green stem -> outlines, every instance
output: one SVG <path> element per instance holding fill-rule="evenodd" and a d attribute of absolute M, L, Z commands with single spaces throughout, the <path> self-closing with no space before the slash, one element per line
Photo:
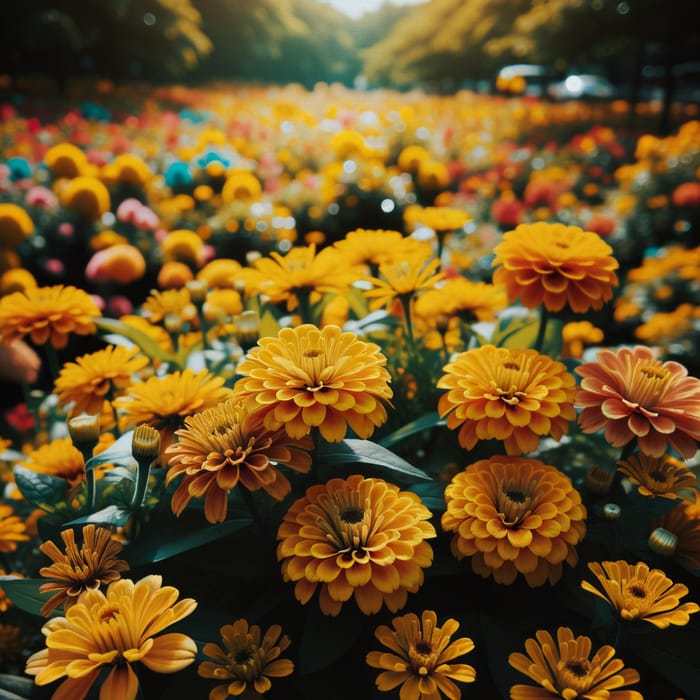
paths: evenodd
<path fill-rule="evenodd" d="M 256 526 L 260 533 L 264 538 L 268 538 L 269 533 L 267 525 L 261 515 L 251 492 L 246 487 L 241 487 L 240 492 L 243 500 Z"/>
<path fill-rule="evenodd" d="M 207 333 L 208 327 L 203 310 L 203 304 L 198 304 L 196 305 L 202 336 L 202 346 L 203 350 L 202 355 L 204 367 L 205 369 L 209 370 L 209 366 L 207 356 L 207 352 L 209 348 L 207 337 Z"/>
<path fill-rule="evenodd" d="M 408 342 L 409 350 L 413 353 L 415 346 L 413 331 L 411 312 L 411 301 L 413 297 L 413 293 L 405 294 L 398 295 L 403 308 L 405 320 L 407 338 Z"/>
<path fill-rule="evenodd" d="M 56 350 L 50 342 L 47 342 L 44 346 L 48 364 L 52 379 L 54 381 L 58 378 L 60 367 L 58 356 Z"/>
<path fill-rule="evenodd" d="M 296 293 L 298 304 L 298 313 L 301 319 L 302 323 L 313 323 L 311 310 L 310 295 L 310 290 L 306 289 L 299 289 Z"/>
<path fill-rule="evenodd" d="M 137 476 L 131 504 L 132 509 L 136 510 L 140 509 L 143 503 L 147 488 L 150 472 L 150 466 L 153 460 L 149 458 L 145 459 L 137 459 Z"/>
<path fill-rule="evenodd" d="M 549 318 L 549 312 L 543 304 L 540 308 L 540 322 L 534 348 L 537 352 L 541 352 L 546 332 L 547 325 Z"/>

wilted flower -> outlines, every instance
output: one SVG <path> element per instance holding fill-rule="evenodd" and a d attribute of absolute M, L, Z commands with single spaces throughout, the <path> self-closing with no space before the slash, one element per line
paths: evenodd
<path fill-rule="evenodd" d="M 385 625 L 378 626 L 374 636 L 391 651 L 370 651 L 366 658 L 368 666 L 384 670 L 376 679 L 377 688 L 382 691 L 390 691 L 401 685 L 400 696 L 403 700 L 421 700 L 426 697 L 438 700 L 444 695 L 451 700 L 461 698 L 461 691 L 453 681 L 467 683 L 475 681 L 476 671 L 472 666 L 461 663 L 451 663 L 457 658 L 473 650 L 475 645 L 469 637 L 463 637 L 450 641 L 460 624 L 454 619 L 448 619 L 441 628 L 437 626 L 437 614 L 431 610 L 424 610 L 420 618 L 415 614 L 411 613 L 392 619 L 393 629 Z"/>
<path fill-rule="evenodd" d="M 570 628 L 558 627 L 556 643 L 549 632 L 541 630 L 536 632 L 536 639 L 528 639 L 525 644 L 527 655 L 513 652 L 509 657 L 510 665 L 537 683 L 541 687 L 526 685 L 515 685 L 510 690 L 511 700 L 540 700 L 588 698 L 592 700 L 644 700 L 642 693 L 621 687 L 640 681 L 637 670 L 624 668 L 623 660 L 615 658 L 615 647 L 604 645 L 591 657 L 592 643 L 590 638 L 582 635 L 575 638 Z"/>
<path fill-rule="evenodd" d="M 534 308 L 542 304 L 550 311 L 560 311 L 567 305 L 576 313 L 583 313 L 591 309 L 600 309 L 604 303 L 612 298 L 612 287 L 618 283 L 615 271 L 619 263 L 611 256 L 612 248 L 595 233 L 559 223 L 538 222 L 533 224 L 521 224 L 511 231 L 505 233 L 502 240 L 495 248 L 493 283 L 505 286 L 510 301 L 520 298 L 524 307 Z"/>
<path fill-rule="evenodd" d="M 473 571 L 483 577 L 493 576 L 498 583 L 511 584 L 520 572 L 532 588 L 548 582 L 553 585 L 560 579 L 564 562 L 574 567 L 578 559 L 575 547 L 584 537 L 586 510 L 582 504 L 580 495 L 566 475 L 539 460 L 520 457 L 495 456 L 485 460 L 479 460 L 454 477 L 445 490 L 446 511 L 440 520 L 444 530 L 455 533 L 452 538 L 452 552 L 457 558 L 470 557 Z"/>
<path fill-rule="evenodd" d="M 644 496 L 653 497 L 657 496 L 673 500 L 682 496 L 679 492 L 697 486 L 698 482 L 694 474 L 681 462 L 670 455 L 665 455 L 661 457 L 651 457 L 642 453 L 637 453 L 626 459 L 618 462 L 618 471 L 627 476 L 632 483 L 637 485 L 639 493 Z"/>
<path fill-rule="evenodd" d="M 276 337 L 261 338 L 236 370 L 243 376 L 235 385 L 234 396 L 247 400 L 249 409 L 263 412 L 265 426 L 274 431 L 282 425 L 291 437 L 302 437 L 316 426 L 327 441 L 337 442 L 345 437 L 348 425 L 360 438 L 366 438 L 387 419 L 385 404 L 393 397 L 389 384 L 390 376 L 385 367 L 386 359 L 376 344 L 367 342 L 331 324 L 320 329 L 309 323 L 293 328 L 283 328 Z"/>
<path fill-rule="evenodd" d="M 662 457 L 670 446 L 683 458 L 690 458 L 695 454 L 700 433 L 700 380 L 690 376 L 684 366 L 674 361 L 661 361 L 656 359 L 651 349 L 643 345 L 630 348 L 624 347 L 616 351 L 604 349 L 597 352 L 597 361 L 580 365 L 575 371 L 583 378 L 576 393 L 575 405 L 583 409 L 578 418 L 583 433 L 592 433 L 604 428 L 605 439 L 613 446 L 621 447 L 635 439 L 641 452 L 654 457 Z"/>
<path fill-rule="evenodd" d="M 352 475 L 346 479 L 334 478 L 327 483 L 314 485 L 290 507 L 279 527 L 277 557 L 281 561 L 284 580 L 296 582 L 295 595 L 302 604 L 307 604 L 320 584 L 319 604 L 324 614 L 337 615 L 343 604 L 353 596 L 360 610 L 367 615 L 378 612 L 384 603 L 393 613 L 405 605 L 408 592 L 417 592 L 423 581 L 423 569 L 432 563 L 432 548 L 425 540 L 436 536 L 434 528 L 428 521 L 432 515 L 415 493 L 403 491 L 381 479 Z"/>
<path fill-rule="evenodd" d="M 110 530 L 89 523 L 81 529 L 83 542 L 79 549 L 75 539 L 75 531 L 71 528 L 60 532 L 65 546 L 65 552 L 60 550 L 53 541 L 48 540 L 40 545 L 40 550 L 54 562 L 50 565 L 43 567 L 38 571 L 42 577 L 55 580 L 40 586 L 40 593 L 54 592 L 54 594 L 41 608 L 42 615 L 47 616 L 55 609 L 63 604 L 64 613 L 78 601 L 80 595 L 86 591 L 96 589 L 119 579 L 122 573 L 130 568 L 128 563 L 118 558 L 123 546 L 113 538 Z"/>
<path fill-rule="evenodd" d="M 452 429 L 459 428 L 459 443 L 466 449 L 472 449 L 479 440 L 497 439 L 503 441 L 506 452 L 512 454 L 531 452 L 538 448 L 540 436 L 551 435 L 558 440 L 569 431 L 569 422 L 576 417 L 573 407 L 576 380 L 567 371 L 565 365 L 533 350 L 498 348 L 491 345 L 486 345 L 463 352 L 443 369 L 445 373 L 438 381 L 437 387 L 449 390 L 439 399 L 438 410 L 441 417 L 447 416 L 447 426 Z"/>
<path fill-rule="evenodd" d="M 290 675 L 295 670 L 292 660 L 279 658 L 280 654 L 289 647 L 290 641 L 287 635 L 281 635 L 282 629 L 280 625 L 272 625 L 261 639 L 261 628 L 257 625 L 249 626 L 246 619 L 238 619 L 231 625 L 225 625 L 220 630 L 222 641 L 225 649 L 214 643 L 204 644 L 203 653 L 216 661 L 202 661 L 197 670 L 199 676 L 220 681 L 226 681 L 224 685 L 217 686 L 210 692 L 209 700 L 224 700 L 230 696 L 252 700 L 262 698 L 272 685 L 270 678 L 278 678 Z"/>
<path fill-rule="evenodd" d="M 661 629 L 665 629 L 670 625 L 686 625 L 689 621 L 689 615 L 700 610 L 700 606 L 692 602 L 680 604 L 680 599 L 689 593 L 687 586 L 671 581 L 661 569 L 650 569 L 644 561 L 631 566 L 627 561 L 618 561 L 589 562 L 588 567 L 598 579 L 602 592 L 587 581 L 581 581 L 581 587 L 609 603 L 624 621 L 644 620 Z"/>
<path fill-rule="evenodd" d="M 135 583 L 129 579 L 121 579 L 110 584 L 106 591 L 89 590 L 69 609 L 64 617 L 56 617 L 47 621 L 42 629 L 46 637 L 46 648 L 35 653 L 28 659 L 25 672 L 34 677 L 37 685 L 46 685 L 67 676 L 53 697 L 83 699 L 105 669 L 109 672 L 100 688 L 100 696 L 116 700 L 133 700 L 137 697 L 139 682 L 132 665 L 139 661 L 155 673 L 175 673 L 194 662 L 197 648 L 193 639 L 181 633 L 159 634 L 166 628 L 192 613 L 197 603 L 189 597 L 176 602 L 179 594 L 176 588 L 162 585 L 162 576 L 150 574 Z"/>

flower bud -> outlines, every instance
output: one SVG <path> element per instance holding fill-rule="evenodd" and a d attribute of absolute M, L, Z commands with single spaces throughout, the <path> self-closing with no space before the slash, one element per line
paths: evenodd
<path fill-rule="evenodd" d="M 620 506 L 614 503 L 608 503 L 603 506 L 603 516 L 606 520 L 613 521 L 618 520 L 621 515 L 621 510 Z"/>
<path fill-rule="evenodd" d="M 153 460 L 158 456 L 160 448 L 160 435 L 159 431 L 145 424 L 141 424 L 135 428 L 132 440 L 132 454 L 137 461 L 149 461 Z"/>
<path fill-rule="evenodd" d="M 596 495 L 603 495 L 608 493 L 611 487 L 614 477 L 614 472 L 607 472 L 596 465 L 592 465 L 585 474 L 584 481 L 584 486 L 589 493 Z"/>
<path fill-rule="evenodd" d="M 648 547 L 655 553 L 664 556 L 671 556 L 675 551 L 678 540 L 677 536 L 673 533 L 660 527 L 653 530 L 648 539 Z"/>

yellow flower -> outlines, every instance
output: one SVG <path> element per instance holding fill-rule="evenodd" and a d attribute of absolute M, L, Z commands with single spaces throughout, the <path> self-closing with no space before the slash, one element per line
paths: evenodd
<path fill-rule="evenodd" d="M 135 346 L 131 348 L 110 345 L 103 349 L 78 357 L 75 362 L 67 362 L 61 369 L 54 388 L 60 407 L 72 403 L 72 414 L 82 413 L 100 414 L 103 409 L 105 400 L 109 401 L 130 384 L 134 376 L 149 364 L 149 358 L 139 353 L 139 348 Z"/>
<path fill-rule="evenodd" d="M 504 286 L 511 302 L 519 298 L 523 306 L 533 309 L 541 304 L 550 311 L 559 311 L 568 305 L 574 312 L 583 313 L 591 309 L 601 309 L 604 303 L 612 298 L 612 289 L 618 282 L 615 271 L 620 266 L 611 255 L 612 249 L 598 234 L 587 232 L 578 227 L 555 223 L 540 222 L 533 224 L 521 224 L 516 229 L 505 233 L 502 240 L 494 249 L 495 257 L 492 264 L 496 269 L 493 275 L 493 282 Z"/>
<path fill-rule="evenodd" d="M 222 641 L 225 649 L 214 643 L 204 644 L 203 653 L 216 661 L 202 661 L 197 670 L 199 676 L 227 682 L 223 685 L 216 686 L 209 695 L 209 700 L 224 700 L 229 697 L 254 699 L 261 698 L 272 686 L 270 678 L 278 678 L 290 675 L 295 670 L 292 660 L 279 658 L 280 654 L 289 647 L 290 641 L 286 634 L 281 636 L 282 629 L 280 625 L 272 625 L 261 638 L 261 629 L 258 625 L 249 626 L 246 619 L 238 619 L 233 624 L 223 626 L 220 630 Z"/>
<path fill-rule="evenodd" d="M 50 342 L 57 350 L 67 346 L 69 334 L 88 335 L 96 332 L 94 319 L 101 316 L 100 310 L 88 294 L 84 291 L 72 286 L 55 285 L 57 286 L 29 288 L 21 292 L 14 292 L 0 299 L 0 341 L 6 342 L 29 335 L 35 344 L 40 345 Z"/>
<path fill-rule="evenodd" d="M 143 159 L 133 154 L 125 153 L 117 156 L 112 163 L 107 164 L 103 169 L 102 174 L 103 179 L 109 184 L 117 183 L 127 185 L 134 187 L 141 187 L 145 186 L 152 176 L 150 169 Z"/>
<path fill-rule="evenodd" d="M 179 229 L 169 232 L 161 243 L 161 250 L 165 261 L 175 260 L 192 264 L 199 266 L 202 260 L 202 256 L 204 247 L 204 242 L 194 231 L 183 229 Z"/>
<path fill-rule="evenodd" d="M 207 283 L 208 289 L 227 288 L 235 288 L 236 284 L 241 268 L 240 263 L 234 259 L 222 258 L 218 258 L 209 262 L 197 272 L 196 278 Z"/>
<path fill-rule="evenodd" d="M 132 384 L 125 396 L 118 397 L 115 402 L 120 411 L 119 424 L 122 431 L 141 424 L 145 424 L 158 430 L 161 435 L 161 452 L 173 442 L 174 431 L 183 426 L 185 418 L 218 404 L 229 396 L 230 390 L 224 387 L 224 378 L 212 375 L 204 369 L 196 373 L 188 368 L 182 371 L 176 371 L 162 377 L 154 376 L 143 382 Z"/>
<path fill-rule="evenodd" d="M 670 455 L 665 455 L 661 457 L 651 457 L 640 452 L 624 460 L 618 462 L 618 471 L 627 476 L 633 484 L 637 485 L 640 494 L 653 498 L 657 496 L 673 500 L 680 497 L 680 492 L 697 486 L 698 482 L 693 472 L 686 468 L 684 464 Z"/>
<path fill-rule="evenodd" d="M 561 358 L 573 358 L 577 359 L 582 357 L 585 345 L 602 343 L 604 337 L 603 330 L 592 325 L 589 321 L 567 322 L 562 328 L 562 334 L 563 346 L 561 354 Z"/>
<path fill-rule="evenodd" d="M 205 497 L 205 516 L 209 522 L 222 522 L 226 517 L 228 493 L 239 484 L 251 491 L 262 489 L 277 500 L 282 500 L 291 490 L 290 482 L 277 467 L 282 465 L 303 473 L 309 472 L 312 457 L 305 451 L 314 447 L 309 437 L 296 440 L 288 437 L 283 428 L 272 431 L 263 426 L 261 414 L 247 411 L 241 403 L 227 401 L 184 419 L 185 427 L 176 431 L 178 441 L 166 449 L 170 466 L 166 480 L 168 484 L 184 474 L 172 498 L 173 512 L 179 516 L 192 497 Z"/>
<path fill-rule="evenodd" d="M 455 476 L 445 490 L 446 510 L 440 523 L 445 531 L 454 532 L 451 545 L 453 554 L 458 558 L 471 557 L 472 570 L 484 578 L 492 575 L 498 583 L 511 584 L 520 573 L 532 588 L 548 582 L 553 585 L 562 577 L 563 561 L 574 567 L 578 559 L 575 546 L 584 538 L 586 510 L 582 504 L 580 495 L 566 475 L 539 460 L 520 457 L 494 456 L 488 459 L 477 461 Z"/>
<path fill-rule="evenodd" d="M 255 200 L 259 198 L 262 192 L 262 187 L 259 181 L 254 174 L 246 170 L 237 169 L 230 172 L 224 183 L 221 193 L 221 196 L 224 203 L 231 203 L 237 201 L 242 201 Z"/>
<path fill-rule="evenodd" d="M 642 693 L 621 687 L 640 681 L 637 670 L 624 668 L 623 660 L 614 658 L 615 648 L 607 645 L 600 648 L 591 659 L 592 644 L 591 639 L 582 635 L 575 638 L 570 628 L 558 627 L 556 642 L 548 632 L 542 630 L 536 631 L 536 639 L 528 639 L 525 644 L 527 655 L 513 652 L 509 657 L 509 664 L 542 687 L 517 684 L 510 689 L 511 700 L 551 700 L 556 697 L 571 700 L 579 698 L 594 700 L 644 700 Z"/>
<path fill-rule="evenodd" d="M 80 148 L 68 142 L 64 142 L 51 147 L 44 156 L 44 162 L 47 166 L 55 178 L 74 178 L 82 174 L 87 170 L 88 164 L 87 156 Z"/>
<path fill-rule="evenodd" d="M 414 227 L 421 225 L 431 229 L 437 233 L 446 233 L 456 231 L 462 228 L 472 218 L 469 213 L 461 209 L 446 207 L 416 207 L 408 210 L 406 216 L 407 223 Z"/>
<path fill-rule="evenodd" d="M 113 538 L 110 530 L 90 524 L 82 528 L 82 545 L 78 549 L 73 528 L 63 530 L 61 534 L 65 547 L 65 552 L 60 550 L 53 541 L 48 540 L 40 545 L 40 550 L 54 562 L 39 569 L 39 575 L 54 581 L 40 585 L 40 592 L 54 592 L 53 596 L 42 606 L 41 613 L 47 617 L 53 610 L 62 605 L 65 613 L 77 602 L 81 594 L 117 580 L 121 577 L 121 573 L 129 569 L 128 563 L 116 557 L 122 551 L 122 545 Z"/>
<path fill-rule="evenodd" d="M 115 282 L 122 285 L 130 284 L 142 278 L 146 272 L 147 263 L 141 251 L 136 246 L 126 243 L 124 244 L 115 244 L 96 251 L 88 263 L 85 272 L 87 280 L 103 282 Z"/>
<path fill-rule="evenodd" d="M 428 290 L 417 299 L 415 309 L 417 316 L 425 318 L 435 318 L 440 315 L 457 317 L 467 323 L 495 320 L 497 312 L 503 309 L 508 304 L 504 289 L 484 282 L 474 282 L 460 276 L 446 279 L 444 283 L 434 289 Z"/>
<path fill-rule="evenodd" d="M 85 479 L 85 465 L 83 456 L 79 449 L 74 446 L 70 438 L 56 438 L 47 444 L 41 446 L 29 452 L 26 459 L 22 462 L 22 466 L 38 473 L 51 475 L 64 479 L 69 486 L 74 486 Z"/>
<path fill-rule="evenodd" d="M 92 221 L 98 221 L 110 208 L 110 196 L 107 188 L 98 178 L 87 175 L 82 175 L 70 180 L 61 193 L 61 200 L 63 205 L 85 219 Z"/>
<path fill-rule="evenodd" d="M 194 275 L 190 267 L 185 263 L 173 260 L 164 262 L 157 276 L 157 284 L 160 289 L 181 289 L 194 279 Z"/>
<path fill-rule="evenodd" d="M 25 210 L 21 207 L 12 203 L 0 203 L 0 246 L 10 248 L 14 248 L 26 238 L 32 235 L 34 231 L 34 225 L 32 220 Z"/>
<path fill-rule="evenodd" d="M 507 455 L 536 451 L 541 436 L 551 435 L 558 441 L 569 429 L 569 422 L 576 417 L 573 405 L 575 390 L 575 378 L 566 371 L 565 365 L 533 350 L 498 348 L 490 344 L 463 352 L 443 368 L 445 374 L 438 380 L 437 387 L 449 390 L 439 399 L 438 410 L 441 417 L 447 416 L 447 425 L 451 430 L 460 427 L 459 442 L 465 449 L 472 449 L 479 440 L 495 439 L 503 441 Z"/>
<path fill-rule="evenodd" d="M 343 258 L 347 265 L 364 265 L 375 269 L 381 264 L 388 264 L 397 263 L 409 257 L 421 257 L 426 260 L 432 253 L 429 243 L 405 236 L 400 231 L 377 229 L 356 229 L 347 233 L 343 239 L 334 243 L 333 247 L 342 253 Z"/>
<path fill-rule="evenodd" d="M 423 583 L 423 569 L 432 564 L 433 552 L 426 539 L 437 536 L 433 527 L 428 521 L 432 515 L 415 493 L 403 491 L 381 479 L 352 475 L 346 479 L 334 478 L 324 484 L 316 484 L 291 506 L 279 527 L 277 557 L 281 562 L 284 581 L 295 581 L 295 597 L 306 605 L 320 585 L 319 605 L 324 614 L 337 615 L 346 601 L 353 597 L 361 611 L 367 615 L 378 612 L 384 603 L 392 613 L 405 606 L 408 592 L 416 592 Z"/>
<path fill-rule="evenodd" d="M 19 542 L 29 541 L 29 537 L 27 533 L 25 524 L 18 516 L 14 515 L 11 507 L 0 503 L 0 552 L 6 553 L 16 551 Z"/>
<path fill-rule="evenodd" d="M 4 296 L 13 292 L 23 292 L 30 288 L 36 288 L 38 285 L 36 280 L 32 273 L 23 268 L 15 268 L 4 271 L 0 277 L 0 296 Z"/>
<path fill-rule="evenodd" d="M 613 607 L 623 621 L 645 620 L 661 630 L 673 625 L 686 625 L 689 621 L 689 615 L 700 610 L 700 606 L 692 602 L 680 604 L 680 599 L 689 593 L 687 586 L 671 581 L 661 569 L 651 569 L 644 561 L 631 566 L 627 561 L 588 562 L 588 567 L 598 580 L 602 592 L 585 580 L 581 582 L 581 588 L 603 599 Z"/>
<path fill-rule="evenodd" d="M 345 437 L 348 425 L 361 438 L 367 438 L 388 419 L 385 406 L 391 398 L 390 376 L 385 367 L 386 360 L 377 345 L 360 339 L 352 332 L 343 332 L 338 326 L 330 325 L 320 329 L 309 323 L 293 328 L 283 328 L 276 337 L 261 338 L 237 369 L 242 378 L 234 386 L 234 395 L 247 401 L 249 409 L 262 411 L 266 428 L 273 430 L 283 426 L 290 437 L 302 437 L 316 426 L 325 440 L 338 443 Z"/>
<path fill-rule="evenodd" d="M 476 671 L 472 666 L 461 663 L 451 663 L 457 658 L 473 650 L 474 642 L 467 637 L 450 640 L 460 626 L 456 620 L 448 618 L 442 627 L 437 627 L 437 614 L 431 610 L 424 610 L 420 618 L 415 614 L 411 613 L 392 619 L 393 629 L 385 625 L 379 626 L 374 633 L 377 639 L 391 651 L 370 651 L 365 659 L 370 667 L 383 669 L 375 681 L 379 691 L 390 691 L 401 685 L 400 696 L 402 700 L 423 700 L 428 698 L 440 700 L 443 693 L 450 700 L 458 700 L 461 696 L 461 690 L 453 681 L 468 683 L 475 681 Z"/>
<path fill-rule="evenodd" d="M 402 149 L 397 158 L 397 163 L 400 169 L 406 172 L 416 173 L 421 163 L 430 159 L 430 152 L 424 147 L 419 145 L 413 144 Z"/>
<path fill-rule="evenodd" d="M 195 659 L 197 648 L 192 638 L 180 633 L 160 634 L 163 630 L 192 613 L 196 607 L 196 601 L 188 598 L 176 602 L 179 594 L 178 589 L 162 585 L 162 576 L 150 574 L 135 583 L 129 579 L 121 579 L 110 584 L 105 593 L 99 590 L 89 590 L 69 609 L 64 617 L 56 617 L 47 621 L 42 629 L 46 637 L 46 647 L 28 658 L 25 673 L 35 676 L 36 685 L 46 685 L 66 676 L 54 696 L 76 700 L 84 698 L 103 671 L 110 670 L 100 688 L 100 697 L 116 700 L 135 700 L 140 683 L 132 665 L 139 661 L 155 673 L 174 673 L 188 667 Z"/>

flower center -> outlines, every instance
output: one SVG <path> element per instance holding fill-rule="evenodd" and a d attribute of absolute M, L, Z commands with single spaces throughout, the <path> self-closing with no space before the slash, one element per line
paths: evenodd
<path fill-rule="evenodd" d="M 340 512 L 340 518 L 346 523 L 351 524 L 361 522 L 364 516 L 364 511 L 360 508 L 351 507 L 344 509 Z"/>
<path fill-rule="evenodd" d="M 320 377 L 322 372 L 327 365 L 326 353 L 324 349 L 318 348 L 308 348 L 301 353 L 300 358 L 300 364 L 301 368 L 308 377 L 309 380 L 305 386 L 306 391 L 316 392 L 324 388 L 324 384 Z"/>
<path fill-rule="evenodd" d="M 359 555 L 364 556 L 364 547 L 370 538 L 371 510 L 365 500 L 358 491 L 352 491 L 345 493 L 336 493 L 318 502 L 324 510 L 324 517 L 317 518 L 317 524 L 325 533 L 328 540 L 337 548 L 338 552 L 344 552 L 357 560 Z"/>
<path fill-rule="evenodd" d="M 636 375 L 632 375 L 632 381 L 628 391 L 629 400 L 640 406 L 648 408 L 652 408 L 665 388 L 672 373 L 658 362 L 648 362 L 639 366 Z"/>
<path fill-rule="evenodd" d="M 589 673 L 590 667 L 590 661 L 586 659 L 574 659 L 567 662 L 565 666 L 566 670 L 575 676 L 580 679 L 585 677 Z"/>
<path fill-rule="evenodd" d="M 638 600 L 643 600 L 647 598 L 647 591 L 641 584 L 637 583 L 633 583 L 628 585 L 626 591 L 627 595 Z"/>
<path fill-rule="evenodd" d="M 252 650 L 245 648 L 237 651 L 234 655 L 234 661 L 236 664 L 243 665 L 249 662 L 253 656 Z"/>
<path fill-rule="evenodd" d="M 498 493 L 496 506 L 501 516 L 504 525 L 515 526 L 523 520 L 529 513 L 531 509 L 532 499 L 531 493 L 522 486 L 516 483 L 513 478 L 506 484 L 502 484 Z"/>
<path fill-rule="evenodd" d="M 432 653 L 432 645 L 428 641 L 420 639 L 416 644 L 415 647 L 416 652 L 422 655 L 428 655 Z"/>

